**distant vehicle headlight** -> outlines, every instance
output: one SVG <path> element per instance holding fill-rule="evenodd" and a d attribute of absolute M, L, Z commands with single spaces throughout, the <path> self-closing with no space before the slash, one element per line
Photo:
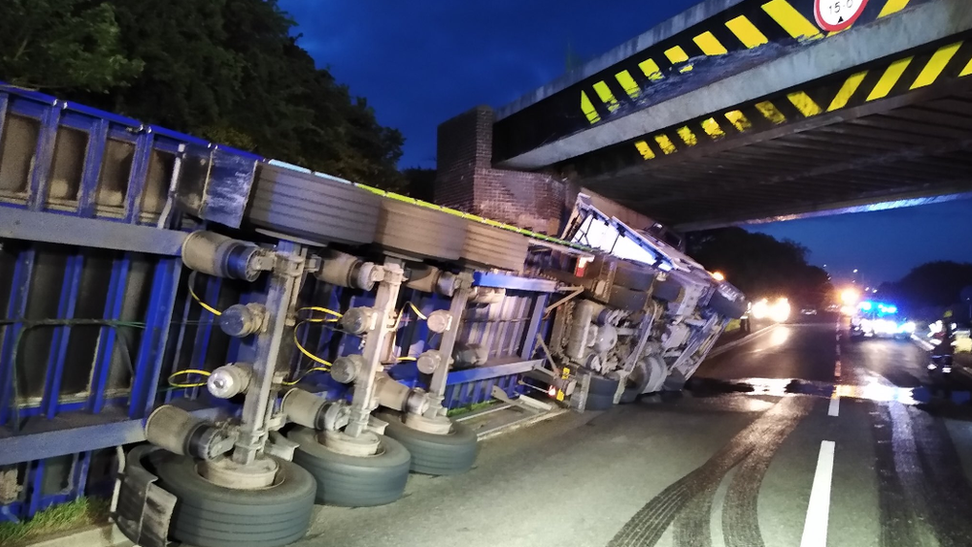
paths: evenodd
<path fill-rule="evenodd" d="M 900 326 L 900 332 L 908 334 L 914 334 L 916 331 L 916 325 L 913 321 L 909 321 L 904 323 Z"/>
<path fill-rule="evenodd" d="M 770 318 L 774 321 L 780 323 L 787 321 L 790 317 L 791 309 L 790 305 L 787 299 L 780 299 L 774 303 L 770 310 Z"/>
<path fill-rule="evenodd" d="M 767 300 L 763 299 L 753 304 L 752 311 L 752 315 L 754 319 L 760 320 L 766 318 L 769 314 L 769 304 Z"/>

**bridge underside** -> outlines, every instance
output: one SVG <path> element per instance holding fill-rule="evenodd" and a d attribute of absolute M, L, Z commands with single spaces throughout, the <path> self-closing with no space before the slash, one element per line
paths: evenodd
<path fill-rule="evenodd" d="M 581 79 L 559 81 L 501 110 L 494 128 L 493 163 L 501 168 L 551 172 L 664 223 L 685 231 L 739 223 L 912 205 L 972 195 L 972 13 L 967 0 L 871 0 L 850 30 L 826 33 L 814 25 L 813 0 L 709 0 L 612 53 L 608 61 L 593 64 Z"/>
<path fill-rule="evenodd" d="M 748 221 L 774 221 L 813 215 L 917 205 L 972 195 L 972 86 L 970 81 L 945 92 L 938 90 L 934 99 L 924 95 L 909 97 L 904 105 L 868 114 L 874 107 L 864 107 L 821 118 L 803 127 L 788 127 L 783 135 L 768 132 L 696 150 L 690 149 L 671 156 L 656 159 L 639 168 L 630 168 L 594 177 L 578 177 L 582 185 L 653 218 L 683 230 L 697 230 Z"/>

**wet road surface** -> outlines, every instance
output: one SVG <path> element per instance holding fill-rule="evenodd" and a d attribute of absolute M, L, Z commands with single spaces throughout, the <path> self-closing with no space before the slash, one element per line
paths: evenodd
<path fill-rule="evenodd" d="M 682 397 L 652 397 L 602 413 L 570 414 L 483 442 L 477 465 L 469 474 L 453 477 L 411 476 L 404 499 L 381 508 L 320 508 L 308 537 L 297 545 L 381 546 L 386 545 L 499 546 L 757 546 L 949 547 L 972 546 L 972 406 L 951 402 L 927 387 L 927 353 L 908 341 L 880 340 L 848 341 L 832 321 L 813 324 L 777 326 L 705 362 Z M 962 401 L 960 390 L 950 396 Z"/>

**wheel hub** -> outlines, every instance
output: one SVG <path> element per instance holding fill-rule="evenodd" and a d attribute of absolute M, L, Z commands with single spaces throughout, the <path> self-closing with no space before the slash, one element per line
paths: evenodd
<path fill-rule="evenodd" d="M 404 423 L 407 427 L 415 430 L 436 435 L 446 435 L 450 433 L 452 429 L 452 421 L 444 416 L 437 416 L 430 418 L 422 415 L 408 413 L 405 418 Z"/>
<path fill-rule="evenodd" d="M 356 437 L 347 434 L 341 431 L 331 431 L 327 430 L 319 434 L 319 442 L 334 452 L 345 455 L 362 457 L 375 455 L 378 451 L 379 447 L 379 439 L 378 435 L 370 431 L 365 431 L 360 435 Z"/>
<path fill-rule="evenodd" d="M 269 487 L 274 483 L 279 466 L 277 462 L 271 458 L 265 457 L 257 458 L 248 464 L 240 464 L 227 457 L 222 457 L 209 461 L 203 461 L 197 466 L 197 470 L 202 477 L 216 485 L 237 490 L 252 490 Z"/>

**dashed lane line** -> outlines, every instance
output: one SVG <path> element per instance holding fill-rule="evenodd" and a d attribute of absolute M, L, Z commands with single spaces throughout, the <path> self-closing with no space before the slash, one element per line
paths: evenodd
<path fill-rule="evenodd" d="M 835 448 L 835 441 L 822 440 L 812 487 L 805 524 L 800 547 L 826 547 L 833 468 Z"/>

